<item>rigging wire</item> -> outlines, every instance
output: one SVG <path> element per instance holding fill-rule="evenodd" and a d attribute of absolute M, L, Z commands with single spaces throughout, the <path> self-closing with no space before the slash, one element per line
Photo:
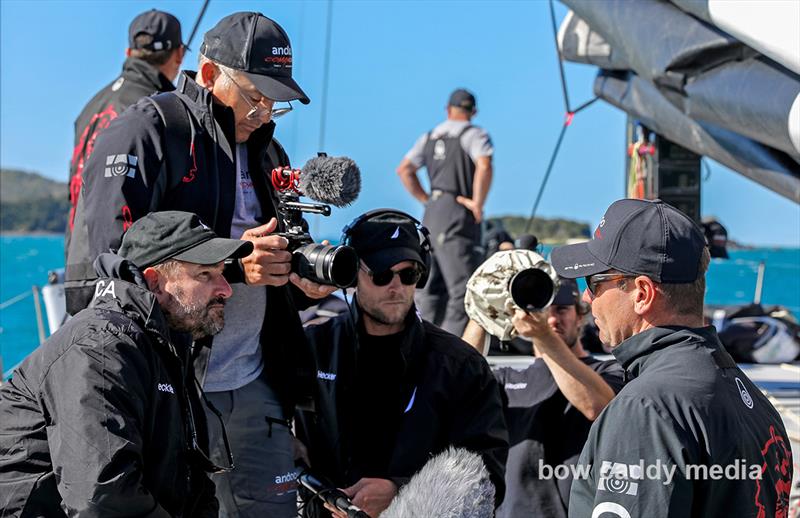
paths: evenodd
<path fill-rule="evenodd" d="M 572 124 L 575 114 L 592 105 L 599 98 L 596 96 L 583 103 L 573 110 L 570 105 L 566 80 L 564 72 L 562 56 L 558 44 L 554 5 L 553 0 L 549 0 L 549 5 L 552 30 L 559 68 L 559 74 L 565 108 L 565 119 L 552 153 L 537 195 L 525 227 L 525 233 L 529 233 L 545 188 L 548 181 L 557 157 L 565 134 L 568 127 Z"/>
<path fill-rule="evenodd" d="M 321 105 L 321 111 L 320 128 L 318 146 L 318 151 L 324 151 L 327 113 L 327 102 L 329 86 L 330 58 L 332 23 L 332 14 L 333 0 L 328 0 L 327 13 L 326 40 L 324 62 L 323 89 Z"/>
<path fill-rule="evenodd" d="M 184 46 L 188 49 L 198 29 L 210 1 L 211 0 L 205 0 L 196 20 L 192 30 L 188 39 Z"/>

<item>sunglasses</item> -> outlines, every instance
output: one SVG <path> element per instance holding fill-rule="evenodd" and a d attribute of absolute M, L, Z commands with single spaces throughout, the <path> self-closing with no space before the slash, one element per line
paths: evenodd
<path fill-rule="evenodd" d="M 592 299 L 596 298 L 596 292 L 599 285 L 606 282 L 616 281 L 628 278 L 636 277 L 632 275 L 616 273 L 612 274 L 597 274 L 586 278 L 587 287 Z"/>
<path fill-rule="evenodd" d="M 188 401 L 188 393 L 187 396 L 187 404 L 189 416 L 188 425 L 191 442 L 189 453 L 191 463 L 203 471 L 209 473 L 217 474 L 231 472 L 234 468 L 234 461 L 223 419 L 221 414 L 206 397 L 196 377 L 194 381 L 205 405 L 217 418 L 219 422 L 224 445 L 226 450 L 228 466 L 219 466 L 212 461 L 199 445 L 197 432 L 195 426 L 195 422 L 191 404 Z"/>
<path fill-rule="evenodd" d="M 390 269 L 380 272 L 375 273 L 361 266 L 361 269 L 367 273 L 371 277 L 373 284 L 380 287 L 385 286 L 391 283 L 395 275 L 398 275 L 402 284 L 408 286 L 417 284 L 421 278 L 423 273 L 419 268 L 414 266 L 405 268 L 399 271 L 393 271 Z"/>
<path fill-rule="evenodd" d="M 255 106 L 245 91 L 232 76 L 220 68 L 221 72 L 230 79 L 237 88 L 240 95 L 250 108 L 248 112 L 245 116 L 247 120 L 261 119 L 267 112 L 271 112 L 271 119 L 273 120 L 282 117 L 293 110 L 291 103 L 287 102 L 288 106 L 268 108 Z M 256 104 L 260 103 L 265 97 L 263 96 Z"/>

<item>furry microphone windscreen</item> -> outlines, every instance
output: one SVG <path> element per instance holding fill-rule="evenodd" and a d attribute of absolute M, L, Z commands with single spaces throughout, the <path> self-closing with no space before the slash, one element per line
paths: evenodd
<path fill-rule="evenodd" d="M 464 449 L 457 449 L 452 447 L 430 460 L 402 488 L 389 507 L 381 514 L 381 518 L 401 518 L 424 517 L 451 518 L 492 518 L 494 511 L 494 486 L 490 481 L 489 474 L 480 456 Z"/>
<path fill-rule="evenodd" d="M 299 184 L 300 191 L 306 196 L 318 202 L 330 204 L 339 207 L 347 206 L 355 200 L 360 192 L 361 184 L 360 170 L 352 159 L 345 157 L 330 157 L 324 156 L 314 158 L 308 161 L 302 169 Z"/>

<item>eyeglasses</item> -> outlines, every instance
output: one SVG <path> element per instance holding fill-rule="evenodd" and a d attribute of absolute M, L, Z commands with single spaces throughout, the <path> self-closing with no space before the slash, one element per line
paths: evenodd
<path fill-rule="evenodd" d="M 237 88 L 240 95 L 250 108 L 245 117 L 249 120 L 261 119 L 266 113 L 270 112 L 272 120 L 280 118 L 293 110 L 293 107 L 290 102 L 287 102 L 287 106 L 283 106 L 276 108 L 270 108 L 258 107 L 251 101 L 249 96 L 233 77 L 222 69 L 219 70 L 230 79 Z M 260 103 L 267 97 L 262 95 L 261 99 L 256 104 Z"/>
<path fill-rule="evenodd" d="M 423 273 L 419 268 L 414 266 L 405 268 L 398 271 L 393 271 L 390 269 L 380 272 L 375 273 L 362 266 L 359 267 L 371 277 L 373 284 L 380 287 L 390 284 L 396 274 L 400 277 L 401 284 L 408 286 L 417 284 L 421 278 Z"/>
<path fill-rule="evenodd" d="M 586 278 L 588 290 L 592 299 L 596 298 L 596 290 L 601 283 L 621 280 L 627 278 L 631 278 L 636 277 L 633 275 L 614 273 L 608 274 L 596 274 Z"/>
<path fill-rule="evenodd" d="M 191 404 L 187 393 L 187 404 L 189 416 L 188 425 L 191 441 L 191 448 L 189 452 L 191 461 L 197 468 L 205 472 L 210 473 L 217 474 L 229 472 L 234 469 L 234 461 L 225 427 L 221 413 L 216 409 L 206 397 L 196 378 L 195 377 L 194 381 L 206 407 L 216 416 L 219 421 L 223 441 L 226 451 L 228 462 L 228 467 L 219 466 L 213 462 L 199 445 L 197 432 L 195 426 L 195 422 Z"/>

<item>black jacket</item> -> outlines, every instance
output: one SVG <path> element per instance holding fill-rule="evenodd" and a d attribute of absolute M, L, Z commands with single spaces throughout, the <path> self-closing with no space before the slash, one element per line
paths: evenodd
<path fill-rule="evenodd" d="M 75 121 L 75 132 L 74 147 L 70 163 L 69 180 L 69 198 L 71 206 L 65 237 L 65 251 L 68 249 L 74 222 L 75 211 L 81 187 L 83 170 L 87 160 L 91 154 L 98 134 L 107 127 L 113 119 L 139 100 L 154 93 L 172 91 L 175 87 L 157 68 L 140 59 L 134 58 L 127 58 L 123 65 L 122 74 L 102 89 L 89 101 Z"/>
<path fill-rule="evenodd" d="M 180 75 L 177 91 L 161 95 L 175 96 L 183 103 L 191 125 L 191 136 L 183 141 L 173 121 L 166 126 L 154 104 L 149 99 L 143 99 L 113 121 L 97 140 L 94 153 L 87 164 L 66 266 L 66 282 L 68 311 L 74 293 L 92 286 L 91 263 L 98 254 L 118 248 L 123 231 L 134 221 L 152 211 L 177 210 L 195 213 L 221 237 L 229 237 L 234 208 L 237 172 L 235 162 L 234 116 L 231 109 L 212 102 L 211 94 L 193 80 L 193 73 L 184 72 Z M 264 348 L 264 366 L 272 387 L 278 393 L 287 415 L 291 415 L 299 392 L 299 376 L 310 377 L 310 361 L 295 303 L 308 304 L 298 290 L 282 287 L 267 287 L 267 305 L 261 337 Z M 247 142 L 249 169 L 265 223 L 276 214 L 277 199 L 270 183 L 270 173 L 275 166 L 289 164 L 288 158 L 278 143 L 273 140 L 274 123 L 270 123 L 253 132 Z M 234 263 L 224 272 L 229 282 L 243 282 L 243 273 L 238 263 Z M 199 379 L 204 379 L 209 349 L 203 348 L 196 364 Z M 122 156 L 126 162 L 121 175 L 106 165 L 108 157 Z M 167 153 L 184 153 L 190 160 L 168 160 Z M 186 170 L 170 170 L 169 163 L 186 165 Z"/>
<path fill-rule="evenodd" d="M 204 412 L 187 371 L 188 347 L 170 339 L 166 322 L 155 298 L 130 263 L 108 253 L 98 260 L 103 274 L 97 285 L 97 294 L 90 307 L 76 315 L 39 347 L 17 368 L 12 379 L 0 389 L 0 516 L 31 517 L 83 516 L 88 517 L 142 516 L 153 517 L 184 516 L 217 516 L 218 508 L 213 485 L 206 474 L 190 467 L 189 448 L 190 414 L 201 442 L 207 441 Z"/>
<path fill-rule="evenodd" d="M 603 509 L 610 515 L 641 517 L 751 517 L 786 516 L 792 473 L 790 446 L 781 417 L 768 400 L 736 365 L 720 343 L 713 328 L 662 327 L 647 330 L 624 341 L 614 352 L 630 380 L 593 425 L 579 464 L 591 467 L 588 478 L 575 477 L 570 496 L 570 517 L 589 517 Z M 666 472 L 672 469 L 675 475 L 670 479 Z M 753 479 L 762 471 L 760 480 Z"/>
<path fill-rule="evenodd" d="M 419 318 L 413 308 L 409 314 L 400 346 L 401 383 L 396 411 L 397 429 L 390 429 L 385 422 L 376 422 L 374 408 L 366 408 L 363 402 L 376 396 L 355 392 L 359 348 L 349 312 L 319 325 L 308 327 L 306 331 L 316 358 L 317 378 L 316 412 L 300 412 L 297 421 L 298 435 L 308 449 L 312 471 L 327 478 L 339 487 L 347 487 L 363 476 L 387 478 L 401 486 L 433 456 L 450 446 L 463 447 L 481 455 L 496 489 L 496 504 L 501 503 L 504 493 L 504 467 L 508 450 L 508 436 L 503 415 L 501 390 L 483 357 L 460 339 Z M 362 445 L 353 442 L 357 427 L 368 427 L 358 433 L 396 437 L 387 455 L 388 463 L 381 472 L 362 473 L 351 461 Z M 385 452 L 368 452 L 377 457 Z"/>

